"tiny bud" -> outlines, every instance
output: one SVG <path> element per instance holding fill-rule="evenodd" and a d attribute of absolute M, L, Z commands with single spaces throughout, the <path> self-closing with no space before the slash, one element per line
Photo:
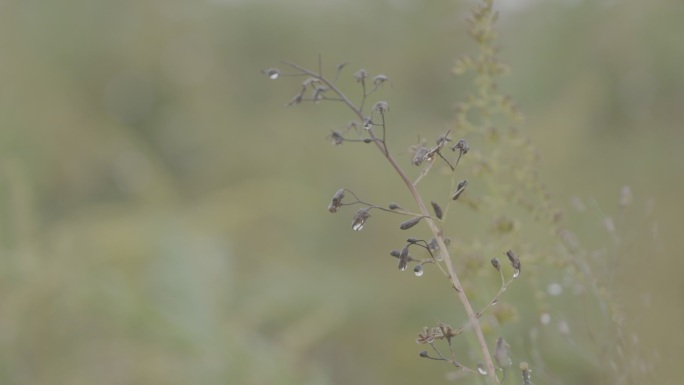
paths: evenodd
<path fill-rule="evenodd" d="M 432 206 L 436 216 L 438 219 L 442 219 L 443 215 L 443 211 L 442 209 L 436 202 L 432 201 L 431 202 Z"/>
<path fill-rule="evenodd" d="M 357 211 L 357 212 L 354 217 L 352 224 L 352 229 L 356 231 L 358 231 L 362 230 L 367 220 L 370 216 L 368 212 L 368 208 L 362 208 Z"/>
<path fill-rule="evenodd" d="M 371 117 L 370 116 L 364 118 L 363 127 L 364 129 L 368 130 L 372 128 L 373 124 Z"/>
<path fill-rule="evenodd" d="M 396 258 L 400 258 L 401 252 L 398 250 L 392 250 L 390 253 L 390 255 Z"/>
<path fill-rule="evenodd" d="M 406 230 L 411 228 L 418 224 L 422 218 L 423 217 L 415 217 L 401 223 L 400 225 L 400 229 L 402 230 Z"/>
<path fill-rule="evenodd" d="M 363 82 L 368 75 L 368 72 L 364 69 L 359 69 L 354 75 L 355 78 L 357 82 Z"/>
<path fill-rule="evenodd" d="M 371 138 L 366 138 L 362 141 L 365 143 L 369 143 L 373 142 L 373 139 Z"/>
<path fill-rule="evenodd" d="M 342 199 L 344 198 L 344 194 L 345 190 L 343 189 L 339 189 L 334 195 L 332 198 L 330 203 L 328 209 L 331 213 L 336 213 L 339 208 L 341 207 L 342 203 Z"/>
<path fill-rule="evenodd" d="M 411 237 L 412 238 L 408 238 L 406 242 L 410 244 L 414 244 L 418 242 L 418 239 Z"/>
<path fill-rule="evenodd" d="M 428 352 L 426 351 L 421 351 L 419 354 L 419 356 L 425 358 L 429 357 Z"/>
<path fill-rule="evenodd" d="M 391 204 L 390 202 L 389 208 L 390 210 L 394 210 L 401 209 L 401 207 L 396 203 L 392 202 Z"/>
<path fill-rule="evenodd" d="M 496 258 L 492 258 L 491 261 L 492 266 L 498 271 L 500 272 L 501 270 L 500 266 L 500 262 L 498 258 L 494 257 Z"/>
<path fill-rule="evenodd" d="M 452 196 L 452 200 L 457 200 L 468 185 L 468 181 L 466 180 L 461 180 L 458 184 L 456 190 Z"/>
<path fill-rule="evenodd" d="M 387 76 L 383 74 L 378 74 L 380 75 L 376 75 L 373 79 L 373 84 L 377 86 L 383 83 L 388 80 L 388 78 Z"/>
<path fill-rule="evenodd" d="M 267 75 L 270 79 L 274 80 L 278 78 L 280 75 L 280 70 L 277 68 L 269 68 L 271 69 L 263 70 L 262 72 Z"/>

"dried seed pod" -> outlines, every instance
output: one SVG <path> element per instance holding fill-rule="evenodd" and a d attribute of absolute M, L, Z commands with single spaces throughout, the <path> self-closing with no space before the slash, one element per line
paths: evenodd
<path fill-rule="evenodd" d="M 520 275 L 521 267 L 521 263 L 518 256 L 515 254 L 510 250 L 508 250 L 505 254 L 508 258 L 514 270 L 513 278 L 514 277 L 515 278 Z"/>
<path fill-rule="evenodd" d="M 461 154 L 461 155 L 465 155 L 469 150 L 469 145 L 465 139 L 459 139 L 456 143 L 451 149 L 454 151 L 459 150 Z"/>
<path fill-rule="evenodd" d="M 463 192 L 467 186 L 468 185 L 468 181 L 467 180 L 463 180 L 458 183 L 456 190 L 452 196 L 452 200 L 457 200 Z"/>
<path fill-rule="evenodd" d="M 389 208 L 390 210 L 394 210 L 401 209 L 401 207 L 396 203 L 393 202 L 389 204 Z"/>
<path fill-rule="evenodd" d="M 415 217 L 401 223 L 400 225 L 400 229 L 402 230 L 406 230 L 411 228 L 417 224 L 419 223 L 422 218 L 423 217 Z"/>
<path fill-rule="evenodd" d="M 401 250 L 399 258 L 400 260 L 398 266 L 399 270 L 403 271 L 407 269 L 408 262 L 412 259 L 411 258 L 409 254 L 409 246 L 407 245 Z"/>
<path fill-rule="evenodd" d="M 437 202 L 431 201 L 432 206 L 435 213 L 435 215 L 438 219 L 442 219 L 443 217 L 443 212 L 442 208 L 436 203 Z"/>
<path fill-rule="evenodd" d="M 390 253 L 390 255 L 396 258 L 400 258 L 401 252 L 402 251 L 396 250 L 392 250 Z"/>
<path fill-rule="evenodd" d="M 356 231 L 358 231 L 362 230 L 367 220 L 370 216 L 369 211 L 368 213 L 368 208 L 362 208 L 357 211 L 357 212 L 354 217 L 352 224 L 352 229 Z"/>
<path fill-rule="evenodd" d="M 341 207 L 342 203 L 342 199 L 344 198 L 344 194 L 345 190 L 343 189 L 339 189 L 334 195 L 332 198 L 330 203 L 328 209 L 331 213 L 336 213 L 339 208 Z"/>

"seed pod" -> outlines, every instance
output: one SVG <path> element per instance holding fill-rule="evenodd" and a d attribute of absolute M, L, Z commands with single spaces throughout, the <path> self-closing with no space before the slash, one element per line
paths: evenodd
<path fill-rule="evenodd" d="M 415 217 L 401 223 L 400 225 L 400 229 L 402 230 L 406 230 L 411 228 L 417 224 L 419 223 L 422 218 L 423 217 Z"/>
<path fill-rule="evenodd" d="M 431 202 L 432 206 L 436 216 L 438 219 L 442 219 L 443 215 L 443 211 L 442 209 L 436 202 L 432 201 Z"/>
<path fill-rule="evenodd" d="M 344 189 L 339 189 L 334 195 L 332 198 L 330 203 L 328 209 L 331 213 L 336 213 L 339 208 L 340 208 L 342 204 L 342 200 L 344 197 Z"/>
<path fill-rule="evenodd" d="M 357 212 L 354 217 L 352 224 L 352 229 L 356 231 L 360 231 L 364 227 L 365 223 L 370 216 L 368 212 L 368 208 L 362 208 L 357 211 Z"/>
<path fill-rule="evenodd" d="M 467 180 L 463 180 L 458 183 L 457 188 L 453 195 L 452 196 L 452 200 L 457 200 L 463 192 L 467 186 L 468 185 L 468 181 Z"/>
<path fill-rule="evenodd" d="M 389 208 L 390 210 L 394 210 L 401 209 L 401 207 L 396 203 L 393 202 L 389 204 Z"/>

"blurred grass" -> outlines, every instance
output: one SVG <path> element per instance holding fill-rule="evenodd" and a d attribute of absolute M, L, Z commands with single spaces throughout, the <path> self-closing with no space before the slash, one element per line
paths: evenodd
<path fill-rule="evenodd" d="M 393 82 L 378 95 L 390 102 L 390 147 L 402 152 L 421 135 L 429 139 L 448 128 L 454 103 L 465 94 L 466 81 L 449 76 L 454 57 L 473 48 L 464 31 L 465 3 L 395 2 L 186 2 L 182 1 L 36 2 L 8 0 L 0 3 L 0 378 L 1 384 L 172 383 L 317 384 L 442 382 L 447 368 L 418 360 L 413 339 L 419 328 L 438 319 L 458 323 L 459 312 L 442 304 L 454 299 L 439 281 L 398 274 L 387 252 L 404 238 L 391 219 L 378 217 L 363 233 L 350 234 L 348 219 L 325 213 L 328 197 L 340 186 L 351 187 L 372 202 L 408 202 L 408 197 L 377 153 L 350 146 L 331 148 L 324 137 L 351 118 L 334 105 L 281 108 L 296 90 L 296 83 L 267 81 L 259 71 L 287 58 L 314 67 L 319 52 L 328 66 L 350 60 L 350 73 L 362 66 L 372 73 L 387 73 Z M 537 2 L 501 13 L 502 56 L 513 68 L 502 87 L 519 101 L 528 116 L 527 132 L 542 153 L 541 174 L 561 204 L 576 196 L 595 199 L 598 205 L 570 218 L 581 235 L 599 248 L 609 237 L 591 229 L 615 206 L 621 186 L 632 185 L 637 208 L 653 197 L 659 249 L 651 248 L 653 235 L 641 231 L 639 214 L 617 225 L 630 229 L 616 274 L 615 298 L 635 325 L 645 350 L 656 348 L 661 354 L 660 384 L 682 378 L 675 359 L 684 342 L 678 330 L 684 320 L 679 237 L 684 163 L 681 155 L 684 47 L 676 40 L 684 31 L 677 18 L 684 10 L 677 1 L 649 2 Z M 547 341 L 548 364 L 570 383 L 598 383 L 597 368 Z M 525 289 L 513 289 L 511 302 L 520 306 L 524 323 L 538 319 L 533 307 L 525 304 Z M 429 190 L 437 194 L 437 183 L 429 182 Z"/>

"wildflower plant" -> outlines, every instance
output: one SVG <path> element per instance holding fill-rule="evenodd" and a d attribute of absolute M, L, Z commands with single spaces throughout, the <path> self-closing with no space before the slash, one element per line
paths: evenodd
<path fill-rule="evenodd" d="M 499 60 L 494 25 L 498 18 L 491 0 L 483 0 L 473 8 L 468 20 L 468 32 L 477 44 L 478 53 L 459 57 L 451 71 L 457 76 L 472 74 L 474 88 L 456 107 L 455 124 L 429 143 L 423 140 L 409 148 L 409 163 L 418 170 L 405 170 L 397 159 L 387 140 L 392 133 L 388 118 L 393 112 L 388 101 L 376 98 L 377 93 L 391 80 L 384 74 L 372 75 L 363 68 L 348 74 L 348 62 L 335 66 L 331 76 L 325 74 L 320 56 L 316 70 L 285 60 L 286 71 L 273 67 L 262 72 L 272 80 L 285 77 L 302 79 L 296 93 L 284 106 L 289 107 L 304 103 L 337 103 L 350 112 L 353 118 L 340 130 L 332 130 L 328 137 L 332 145 L 355 144 L 371 147 L 380 152 L 395 172 L 412 197 L 412 210 L 395 202 L 379 204 L 366 201 L 349 188 L 340 188 L 329 198 L 328 211 L 335 214 L 348 211 L 352 231 L 361 231 L 372 222 L 373 215 L 398 215 L 397 228 L 408 233 L 406 240 L 389 252 L 400 271 L 412 269 L 416 276 L 424 276 L 426 269 L 435 269 L 447 280 L 465 314 L 465 318 L 457 327 L 440 321 L 419 331 L 416 342 L 426 347 L 417 354 L 422 358 L 447 363 L 462 373 L 485 377 L 490 384 L 501 384 L 506 377 L 507 370 L 513 367 L 512 348 L 502 336 L 488 342 L 484 330 L 500 334 L 501 323 L 518 317 L 515 307 L 497 305 L 510 285 L 520 277 L 525 263 L 529 285 L 535 292 L 536 306 L 546 310 L 545 280 L 537 274 L 539 265 L 551 266 L 573 275 L 578 283 L 596 282 L 596 275 L 590 271 L 581 251 L 572 245 L 572 234 L 563 224 L 561 212 L 551 204 L 550 195 L 536 173 L 538 154 L 531 142 L 522 135 L 516 126 L 525 120 L 510 96 L 501 94 L 497 86 L 498 78 L 508 73 L 508 67 Z M 447 236 L 446 224 L 456 206 L 475 211 L 489 223 L 489 229 L 481 238 L 476 237 L 467 242 Z M 493 289 L 484 305 L 477 309 L 472 300 L 473 283 L 463 280 L 472 270 L 485 268 L 498 277 L 498 290 Z M 553 252 L 520 239 L 521 223 L 514 213 L 524 213 L 540 226 L 551 231 L 548 235 Z M 427 200 L 419 189 L 422 179 L 443 176 L 431 172 L 438 165 L 448 172 L 449 182 L 440 198 Z M 476 353 L 466 357 L 456 352 L 454 341 L 465 333 L 473 333 Z M 531 366 L 543 364 L 538 360 L 531 363 L 523 362 L 516 366 L 524 384 L 531 384 Z M 596 294 L 600 306 L 606 307 L 607 297 L 604 289 L 595 284 L 587 286 Z M 344 92 L 339 81 L 346 78 L 359 88 L 352 93 Z M 418 225 L 429 229 L 430 239 L 411 236 Z M 482 186 L 477 194 L 469 194 L 469 185 Z"/>

